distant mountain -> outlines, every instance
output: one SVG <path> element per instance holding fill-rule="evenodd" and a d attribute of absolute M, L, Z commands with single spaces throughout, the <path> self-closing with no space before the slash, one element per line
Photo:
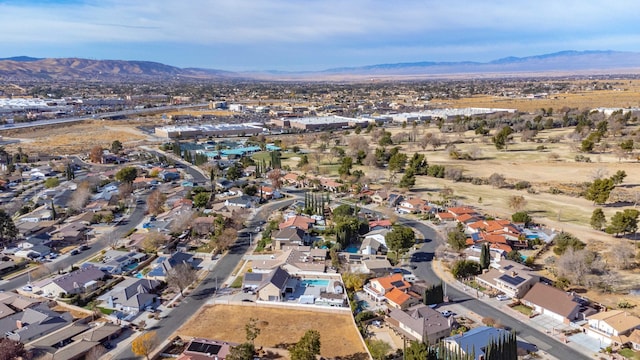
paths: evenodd
<path fill-rule="evenodd" d="M 29 79 L 52 80 L 75 79 L 79 80 L 102 79 L 120 80 L 138 78 L 161 79 L 181 77 L 196 78 L 216 78 L 232 76 L 233 73 L 210 69 L 183 69 L 155 62 L 143 61 L 103 60 L 95 60 L 76 58 L 58 58 L 38 59 L 26 57 L 19 57 L 0 60 L 0 79 Z"/>
<path fill-rule="evenodd" d="M 237 73 L 222 70 L 195 68 L 180 68 L 149 61 L 95 60 L 75 58 L 41 59 L 24 56 L 0 59 L 0 79 L 9 80 L 57 80 L 72 79 L 83 80 L 168 79 L 186 78 L 191 79 L 298 80 L 335 80 L 350 79 L 354 80 L 377 76 L 390 78 L 449 77 L 467 76 L 471 74 L 491 77 L 527 75 L 586 73 L 592 74 L 613 73 L 640 73 L 640 53 L 611 51 L 562 51 L 554 53 L 525 57 L 507 57 L 487 62 L 434 62 L 428 61 L 407 63 L 381 64 L 357 67 L 346 67 L 315 71 L 288 72 L 284 71 L 270 71 Z"/>
<path fill-rule="evenodd" d="M 490 74 L 521 73 L 566 72 L 587 71 L 600 72 L 610 70 L 632 69 L 640 73 L 640 53 L 609 51 L 570 51 L 572 50 L 527 57 L 508 57 L 484 63 L 480 62 L 422 62 L 387 64 L 329 69 L 320 72 L 325 75 L 336 74 L 367 75 L 435 75 L 481 73 Z"/>

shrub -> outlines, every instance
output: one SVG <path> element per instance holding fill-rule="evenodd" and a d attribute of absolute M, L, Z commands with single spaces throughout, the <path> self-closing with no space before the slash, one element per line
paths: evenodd
<path fill-rule="evenodd" d="M 527 189 L 531 187 L 531 186 L 530 182 L 526 181 L 518 181 L 514 186 L 516 190 L 518 190 Z"/>

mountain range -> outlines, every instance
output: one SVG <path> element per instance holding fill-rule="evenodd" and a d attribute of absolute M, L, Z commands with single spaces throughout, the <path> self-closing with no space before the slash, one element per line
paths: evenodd
<path fill-rule="evenodd" d="M 9 80 L 86 80 L 169 79 L 221 79 L 296 80 L 351 79 L 374 77 L 403 78 L 418 77 L 437 77 L 441 78 L 474 75 L 487 77 L 522 76 L 549 74 L 589 74 L 640 73 L 640 53 L 612 51 L 564 51 L 555 53 L 526 57 L 507 57 L 488 62 L 474 62 L 470 61 L 454 62 L 422 62 L 383 64 L 355 67 L 335 68 L 319 71 L 292 72 L 274 71 L 234 72 L 213 69 L 191 68 L 181 68 L 150 61 L 100 60 L 73 58 L 37 58 L 22 56 L 0 59 L 0 79 Z"/>

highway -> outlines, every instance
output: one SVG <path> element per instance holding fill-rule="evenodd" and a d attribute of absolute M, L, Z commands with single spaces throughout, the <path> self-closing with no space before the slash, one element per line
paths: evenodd
<path fill-rule="evenodd" d="M 216 289 L 216 284 L 222 285 L 227 279 L 248 250 L 249 244 L 245 241 L 238 240 L 236 244 L 223 256 L 219 259 L 217 263 L 200 284 L 188 295 L 184 299 L 179 306 L 173 309 L 166 318 L 161 320 L 154 328 L 147 329 L 156 331 L 157 337 L 160 341 L 167 339 L 206 303 L 209 299 L 215 295 Z M 248 229 L 254 229 L 265 221 L 270 214 L 277 210 L 291 205 L 296 199 L 289 199 L 264 205 L 260 208 L 252 220 L 246 224 Z M 132 352 L 130 347 L 129 347 L 114 358 L 118 359 L 139 359 Z"/>
<path fill-rule="evenodd" d="M 208 105 L 207 103 L 199 103 L 201 104 L 179 105 L 172 105 L 141 109 L 134 109 L 103 113 L 91 115 L 77 116 L 72 117 L 47 120 L 41 120 L 29 122 L 9 124 L 2 126 L 0 124 L 0 131 L 34 127 L 76 122 L 88 120 L 105 119 L 115 117 L 125 117 L 153 113 L 176 110 L 188 108 L 193 108 L 204 107 Z"/>

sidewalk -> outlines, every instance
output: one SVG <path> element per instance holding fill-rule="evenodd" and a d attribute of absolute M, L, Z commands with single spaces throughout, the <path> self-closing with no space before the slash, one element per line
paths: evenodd
<path fill-rule="evenodd" d="M 546 335 L 563 344 L 589 357 L 596 356 L 599 354 L 593 351 L 580 345 L 578 341 L 573 341 L 572 337 L 576 336 L 579 338 L 582 334 L 578 334 L 571 336 L 565 338 L 561 331 L 565 329 L 573 329 L 571 326 L 555 321 L 547 316 L 541 315 L 531 318 L 507 306 L 508 302 L 501 302 L 486 296 L 482 296 L 476 297 L 467 286 L 455 279 L 451 273 L 445 269 L 440 260 L 432 260 L 432 267 L 435 274 L 448 286 L 452 286 L 461 291 L 469 294 L 470 296 L 475 297 L 486 304 L 502 311 L 507 315 L 534 328 L 541 333 Z M 553 360 L 557 358 L 541 350 L 537 351 L 542 355 L 542 359 L 546 359 Z"/>

